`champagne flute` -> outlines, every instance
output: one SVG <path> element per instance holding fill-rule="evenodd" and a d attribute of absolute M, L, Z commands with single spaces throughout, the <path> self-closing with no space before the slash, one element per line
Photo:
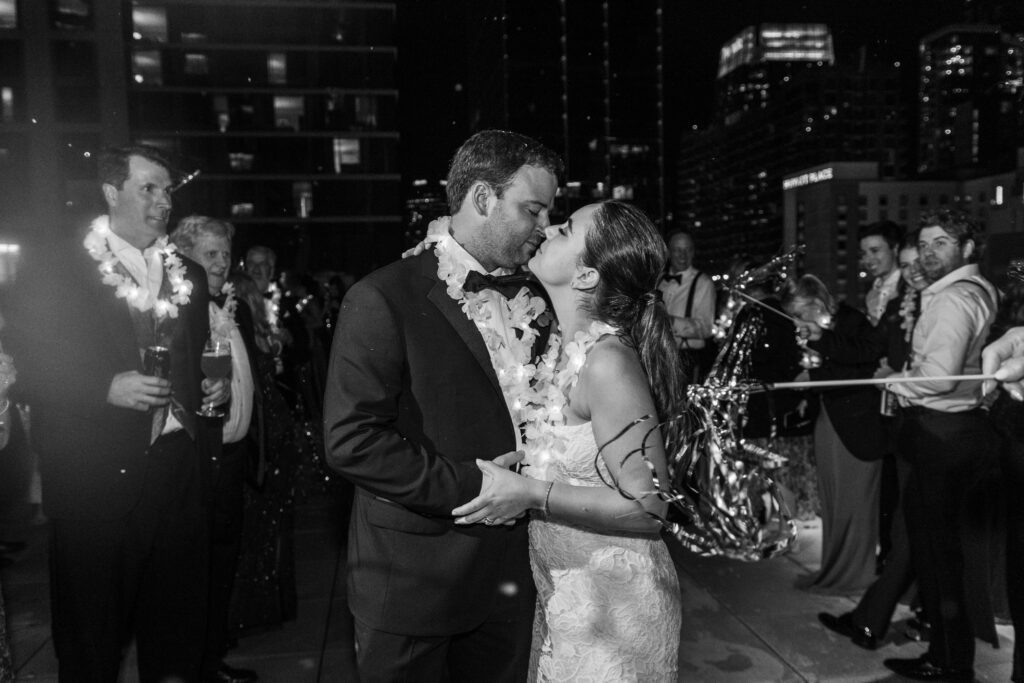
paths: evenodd
<path fill-rule="evenodd" d="M 207 378 L 215 380 L 229 377 L 231 370 L 231 349 L 229 340 L 211 335 L 205 344 L 201 361 L 201 370 Z M 209 404 L 204 404 L 196 413 L 204 417 L 224 417 L 224 412 Z"/>

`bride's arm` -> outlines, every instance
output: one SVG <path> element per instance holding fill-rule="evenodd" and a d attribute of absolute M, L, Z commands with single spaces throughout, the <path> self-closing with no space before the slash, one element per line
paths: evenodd
<path fill-rule="evenodd" d="M 601 455 L 617 485 L 639 501 L 630 500 L 615 489 L 603 486 L 581 486 L 532 480 L 483 462 L 478 463 L 485 474 L 480 496 L 452 512 L 461 524 L 472 524 L 488 519 L 500 522 L 513 517 L 524 509 L 546 510 L 552 519 L 604 531 L 654 533 L 660 525 L 644 511 L 664 516 L 667 505 L 654 494 L 654 482 L 650 471 L 638 452 L 627 458 L 627 454 L 639 449 L 644 437 L 657 419 L 653 418 L 634 427 L 603 450 Z M 572 409 L 583 419 L 591 418 L 596 442 L 600 445 L 609 442 L 630 422 L 645 415 L 655 415 L 655 409 L 646 378 L 634 352 L 617 342 L 599 344 L 590 353 L 572 397 Z M 646 441 L 646 456 L 654 465 L 661 483 L 668 481 L 661 433 L 656 431 Z"/>
<path fill-rule="evenodd" d="M 582 487 L 556 483 L 551 492 L 548 504 L 552 518 L 597 529 L 615 531 L 655 532 L 660 525 L 643 512 L 649 512 L 664 518 L 668 505 L 657 496 L 651 470 L 644 461 L 639 449 L 653 465 L 663 488 L 668 483 L 668 476 L 662 435 L 658 429 L 643 441 L 648 432 L 658 421 L 649 384 L 635 352 L 616 339 L 611 338 L 592 349 L 581 372 L 579 383 L 572 395 L 571 409 L 583 419 L 590 418 L 597 446 L 607 444 L 600 453 L 613 482 L 638 501 L 629 500 L 618 491 L 605 487 Z M 626 426 L 644 415 L 651 418 L 634 426 L 616 440 L 612 441 Z"/>

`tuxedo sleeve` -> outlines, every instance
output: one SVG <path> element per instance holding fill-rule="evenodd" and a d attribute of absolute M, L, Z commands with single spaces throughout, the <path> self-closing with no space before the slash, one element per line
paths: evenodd
<path fill-rule="evenodd" d="M 99 356 L 93 341 L 102 325 L 86 308 L 88 304 L 74 291 L 70 297 L 61 295 L 71 286 L 54 285 L 37 276 L 43 273 L 62 274 L 66 264 L 48 261 L 43 263 L 33 263 L 26 276 L 18 281 L 9 303 L 9 327 L 5 331 L 9 340 L 9 349 L 19 373 L 16 386 L 21 399 L 30 403 L 51 405 L 68 414 L 91 420 L 101 419 L 114 411 L 128 410 L 109 405 L 107 399 L 112 380 L 117 373 L 141 369 L 141 358 L 136 365 L 115 365 L 108 355 Z"/>
<path fill-rule="evenodd" d="M 400 408 L 416 401 L 406 378 L 408 371 L 405 343 L 400 317 L 387 297 L 375 284 L 361 281 L 348 292 L 343 303 L 333 344 L 326 391 L 324 417 L 326 456 L 331 467 L 360 488 L 423 514 L 450 516 L 452 509 L 476 496 L 480 490 L 482 475 L 473 461 L 456 461 L 416 440 L 415 435 L 403 432 L 400 426 Z"/>

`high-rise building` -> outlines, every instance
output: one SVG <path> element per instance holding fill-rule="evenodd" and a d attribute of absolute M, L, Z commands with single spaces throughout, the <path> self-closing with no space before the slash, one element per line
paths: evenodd
<path fill-rule="evenodd" d="M 996 25 L 976 24 L 962 24 L 943 27 L 920 40 L 918 171 L 931 176 L 957 174 L 962 176 L 1003 171 L 1014 167 L 1017 146 L 1023 143 L 1024 113 L 1021 98 L 1024 94 L 1024 34 L 1009 33 Z"/>
<path fill-rule="evenodd" d="M 810 23 L 768 23 L 747 27 L 721 47 L 717 79 L 717 121 L 729 125 L 736 122 L 747 112 L 766 108 L 774 91 L 786 83 L 803 69 L 834 65 L 835 60 L 832 37 L 827 25 Z"/>
<path fill-rule="evenodd" d="M 332 266 L 359 273 L 392 260 L 402 245 L 400 178 L 397 166 L 396 2 L 226 1 L 155 0 L 131 4 L 129 112 L 132 138 L 172 150 L 203 173 L 181 193 L 182 210 L 229 217 L 240 230 L 240 247 L 262 242 L 284 252 L 285 259 L 312 269 Z"/>
<path fill-rule="evenodd" d="M 909 114 L 900 94 L 900 70 L 891 63 L 872 66 L 863 61 L 856 68 L 843 65 L 800 70 L 773 90 L 768 105 L 751 110 L 730 125 L 719 122 L 684 135 L 679 156 L 676 220 L 693 232 L 699 257 L 707 266 L 722 269 L 734 254 L 742 253 L 767 258 L 786 245 L 783 232 L 783 180 L 795 171 L 831 160 L 874 162 L 883 178 L 902 177 L 909 173 Z"/>
<path fill-rule="evenodd" d="M 128 141 L 124 39 L 120 3 L 60 0 L 49 2 L 21 2 L 0 0 L 0 197 L 0 234 L 6 239 L 45 241 L 59 239 L 70 216 L 103 210 L 95 178 L 95 153 L 102 145 Z"/>
<path fill-rule="evenodd" d="M 402 248 L 400 181 L 397 165 L 396 2 L 334 0 L 151 0 L 54 0 L 50 2 L 0 2 L 0 183 L 25 189 L 20 193 L 5 192 L 0 217 L 28 215 L 15 221 L 57 231 L 63 209 L 77 218 L 102 209 L 95 183 L 95 154 L 103 145 L 141 142 L 161 147 L 180 159 L 186 172 L 200 170 L 200 175 L 176 193 L 173 221 L 191 212 L 227 218 L 238 226 L 237 248 L 260 242 L 277 249 L 283 262 L 313 269 L 328 266 L 359 272 L 392 259 Z"/>
<path fill-rule="evenodd" d="M 665 159 L 662 32 L 664 23 L 662 1 L 638 3 L 621 0 L 514 0 L 485 0 L 469 3 L 477 33 L 471 40 L 469 60 L 474 74 L 467 90 L 473 130 L 490 127 L 506 128 L 535 137 L 559 152 L 566 163 L 566 183 L 559 208 L 567 212 L 585 203 L 611 197 L 629 200 L 645 209 L 656 221 L 663 221 L 668 213 Z M 495 51 L 500 51 L 500 61 L 493 60 Z"/>

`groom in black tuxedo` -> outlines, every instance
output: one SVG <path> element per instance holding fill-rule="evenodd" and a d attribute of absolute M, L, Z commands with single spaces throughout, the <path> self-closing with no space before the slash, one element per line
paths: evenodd
<path fill-rule="evenodd" d="M 496 526 L 455 526 L 451 511 L 479 494 L 483 477 L 474 459 L 492 459 L 515 450 L 519 439 L 483 337 L 439 275 L 439 256 L 436 249 L 392 264 L 359 281 L 345 296 L 334 341 L 325 400 L 325 434 L 328 463 L 357 486 L 349 538 L 349 601 L 355 620 L 360 676 L 363 681 L 517 681 L 526 679 L 535 596 L 528 558 L 526 522 Z M 453 257 L 470 271 L 489 272 L 523 266 L 543 239 L 562 164 L 554 153 L 528 137 L 499 130 L 475 134 L 455 154 L 447 181 Z M 491 299 L 496 324 L 508 331 L 500 299 Z"/>
<path fill-rule="evenodd" d="M 207 279 L 201 266 L 180 256 L 180 273 L 162 246 L 171 207 L 171 168 L 159 151 L 142 145 L 105 151 L 100 157 L 100 179 L 109 214 L 94 221 L 92 244 L 111 257 L 119 283 L 139 288 L 135 301 L 177 301 L 177 316 L 157 316 L 153 306 L 134 305 L 103 279 L 97 262 L 78 239 L 40 254 L 28 254 L 22 290 L 11 313 L 11 347 L 19 362 L 19 380 L 32 406 L 34 444 L 42 459 L 44 509 L 51 521 L 51 599 L 53 636 L 61 681 L 117 681 L 123 650 L 136 638 L 140 681 L 198 680 L 206 618 L 206 462 L 220 440 L 220 423 L 208 424 L 194 414 L 202 403 L 223 404 L 231 394 L 226 380 L 204 380 L 199 365 L 208 330 Z M 153 344 L 168 347 L 170 360 L 165 379 L 145 369 L 142 351 Z M 186 302 L 180 297 L 191 282 Z"/>

